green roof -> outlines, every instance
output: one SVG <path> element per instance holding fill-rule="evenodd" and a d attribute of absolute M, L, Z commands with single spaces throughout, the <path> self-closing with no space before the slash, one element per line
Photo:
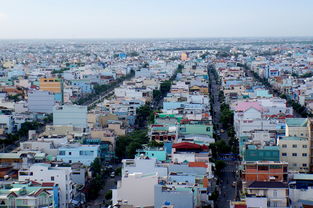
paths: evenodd
<path fill-rule="evenodd" d="M 305 127 L 307 126 L 307 122 L 308 122 L 307 118 L 287 118 L 286 121 L 287 126 L 292 127 Z"/>
<path fill-rule="evenodd" d="M 263 149 L 268 150 L 279 150 L 279 147 L 277 146 L 264 146 Z"/>
<path fill-rule="evenodd" d="M 158 127 L 152 127 L 153 130 L 166 131 L 168 130 L 168 127 L 162 127 L 156 126 Z"/>
<path fill-rule="evenodd" d="M 250 149 L 256 149 L 258 148 L 254 145 L 248 145 L 247 148 Z"/>
<path fill-rule="evenodd" d="M 295 174 L 293 178 L 295 180 L 313 180 L 313 174 Z"/>
<path fill-rule="evenodd" d="M 263 147 L 258 149 L 260 150 L 279 150 L 279 147 L 277 146 L 265 146 Z M 249 145 L 248 144 L 247 149 L 251 150 L 255 150 L 259 148 L 256 147 L 256 145 Z"/>
<path fill-rule="evenodd" d="M 170 118 L 174 118 L 177 116 L 174 114 L 159 114 L 157 115 L 161 118 L 170 117 Z"/>
<path fill-rule="evenodd" d="M 5 195 L 5 196 L 10 193 L 13 192 L 19 195 L 20 195 L 18 191 L 22 189 L 24 189 L 25 190 L 27 195 L 28 195 L 37 191 L 43 188 L 41 187 L 43 186 L 32 186 L 29 184 L 23 184 L 25 183 L 19 184 L 21 183 L 15 184 L 14 183 L 10 184 L 11 187 L 7 189 L 3 188 L 0 189 L 0 194 Z"/>
<path fill-rule="evenodd" d="M 20 154 L 14 153 L 0 153 L 0 158 L 5 158 L 5 159 L 9 158 L 12 159 L 10 158 L 15 159 L 19 159 L 20 158 Z"/>
<path fill-rule="evenodd" d="M 158 117 L 161 118 L 175 118 L 180 122 L 181 119 L 182 121 L 183 117 L 184 116 L 177 114 L 160 114 L 162 113 L 158 114 Z"/>

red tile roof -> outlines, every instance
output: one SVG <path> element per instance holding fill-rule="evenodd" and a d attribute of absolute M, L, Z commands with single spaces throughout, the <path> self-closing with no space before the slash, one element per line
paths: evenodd
<path fill-rule="evenodd" d="M 54 183 L 50 182 L 46 182 L 42 183 L 42 186 L 45 187 L 49 187 L 54 186 Z"/>
<path fill-rule="evenodd" d="M 206 168 L 209 166 L 204 162 L 189 162 L 188 165 L 190 167 L 202 167 Z"/>

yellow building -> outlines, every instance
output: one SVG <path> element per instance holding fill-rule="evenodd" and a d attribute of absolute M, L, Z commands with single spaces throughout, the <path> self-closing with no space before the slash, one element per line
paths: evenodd
<path fill-rule="evenodd" d="M 279 145 L 281 154 L 280 156 L 280 160 L 286 162 L 288 162 L 288 170 L 292 172 L 294 171 L 297 172 L 309 172 L 310 164 L 310 142 L 308 138 L 302 137 L 290 136 L 286 136 L 279 139 Z"/>
<path fill-rule="evenodd" d="M 306 118 L 290 118 L 286 119 L 286 136 L 303 137 L 309 138 L 309 130 L 308 119 Z"/>
<path fill-rule="evenodd" d="M 286 124 L 285 137 L 282 137 L 279 141 L 281 161 L 288 162 L 288 167 L 289 171 L 304 172 L 309 172 L 311 164 L 310 161 L 311 152 L 310 151 L 311 146 L 310 145 L 310 129 L 309 120 L 306 118 L 286 118 Z"/>
<path fill-rule="evenodd" d="M 181 60 L 184 61 L 188 60 L 188 54 L 184 52 L 181 54 Z"/>
<path fill-rule="evenodd" d="M 6 68 L 13 68 L 14 67 L 14 63 L 10 61 L 7 61 L 3 63 L 3 67 Z"/>
<path fill-rule="evenodd" d="M 40 90 L 47 91 L 54 93 L 61 93 L 62 91 L 62 84 L 60 79 L 56 78 L 40 78 Z"/>
<path fill-rule="evenodd" d="M 189 88 L 190 92 L 198 92 L 205 95 L 208 95 L 209 91 L 208 87 L 198 86 L 193 86 Z"/>

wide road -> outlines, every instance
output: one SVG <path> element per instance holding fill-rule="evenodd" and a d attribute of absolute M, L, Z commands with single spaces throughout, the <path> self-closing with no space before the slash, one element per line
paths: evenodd
<path fill-rule="evenodd" d="M 234 181 L 236 181 L 236 173 L 237 165 L 232 161 L 226 162 L 227 166 L 222 170 L 221 176 L 222 180 L 219 186 L 220 195 L 216 203 L 217 207 L 220 208 L 224 208 L 229 207 L 230 200 L 231 201 L 232 201 L 236 199 L 236 195 L 240 192 L 239 191 L 237 188 L 237 183 L 233 184 Z"/>
<path fill-rule="evenodd" d="M 233 183 L 237 185 L 236 175 L 237 165 L 237 161 L 226 161 L 226 167 L 222 170 L 222 174 L 219 177 L 221 182 L 218 187 L 219 193 L 219 197 L 216 203 L 216 207 L 221 208 L 229 207 L 229 200 L 235 200 L 239 193 L 236 186 L 233 186 Z M 213 66 L 209 66 L 208 71 L 210 83 L 210 92 L 211 98 L 213 102 L 212 106 L 213 116 L 213 123 L 216 127 L 215 131 L 220 137 L 223 141 L 224 139 L 227 144 L 229 139 L 226 131 L 220 132 L 222 125 L 220 121 L 221 113 L 220 109 L 221 101 L 219 97 L 220 87 L 219 83 L 215 78 L 213 71 Z"/>

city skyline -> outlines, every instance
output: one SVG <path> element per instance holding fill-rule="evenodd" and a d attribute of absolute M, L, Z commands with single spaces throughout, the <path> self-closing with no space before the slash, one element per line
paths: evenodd
<path fill-rule="evenodd" d="M 308 27 L 313 16 L 309 9 L 313 7 L 313 2 L 307 0 L 299 2 L 288 0 L 266 1 L 249 1 L 245 0 L 233 1 L 224 0 L 220 2 L 199 0 L 195 2 L 174 0 L 169 2 L 164 0 L 158 1 L 147 1 L 141 0 L 125 1 L 121 0 L 115 1 L 84 1 L 80 0 L 76 1 L 71 0 L 64 2 L 30 0 L 26 2 L 19 0 L 15 0 L 8 2 L 1 2 L 0 15 L 0 24 L 1 30 L 0 39 L 129 39 L 190 38 L 232 38 L 255 37 L 313 37 L 313 28 Z"/>

